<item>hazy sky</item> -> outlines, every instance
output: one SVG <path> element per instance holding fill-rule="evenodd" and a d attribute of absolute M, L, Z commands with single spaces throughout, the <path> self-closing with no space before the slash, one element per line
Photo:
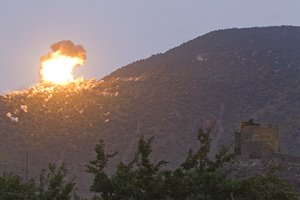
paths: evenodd
<path fill-rule="evenodd" d="M 60 40 L 70 39 L 77 44 L 81 44 L 86 48 L 88 57 L 86 65 L 77 70 L 76 73 L 87 77 L 95 77 L 99 79 L 118 68 L 131 62 L 158 53 L 163 52 L 182 43 L 213 30 L 236 27 L 245 27 L 279 25 L 300 25 L 300 0 L 150 0 L 50 0 L 0 0 L 0 11 L 0 92 L 16 89 L 26 88 L 38 81 L 39 58 L 48 52 L 51 44 Z"/>

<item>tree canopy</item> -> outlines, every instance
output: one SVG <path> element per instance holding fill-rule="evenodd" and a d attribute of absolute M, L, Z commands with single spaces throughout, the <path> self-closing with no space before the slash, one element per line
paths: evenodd
<path fill-rule="evenodd" d="M 110 158 L 116 154 L 106 154 L 104 148 L 104 144 L 101 139 L 95 148 L 96 154 L 96 159 L 91 161 L 87 166 L 88 172 L 94 175 L 94 179 L 90 191 L 95 194 L 94 199 L 101 200 L 138 199 L 169 199 L 180 200 L 184 199 L 215 200 L 223 199 L 234 200 L 262 199 L 273 200 L 290 200 L 297 199 L 297 195 L 286 182 L 273 172 L 248 178 L 243 180 L 237 180 L 228 178 L 226 174 L 222 173 L 222 167 L 230 162 L 234 159 L 234 155 L 228 151 L 228 148 L 224 148 L 212 159 L 208 158 L 211 147 L 211 141 L 210 137 L 211 129 L 204 130 L 200 129 L 198 133 L 199 148 L 195 151 L 189 150 L 186 158 L 179 167 L 173 170 L 166 169 L 167 162 L 163 160 L 153 163 L 149 157 L 152 151 L 151 146 L 153 138 L 147 139 L 141 137 L 138 144 L 138 150 L 135 157 L 131 162 L 127 163 L 120 162 L 115 173 L 111 177 L 105 173 L 105 169 Z"/>
<path fill-rule="evenodd" d="M 251 177 L 241 180 L 232 179 L 222 172 L 223 166 L 230 163 L 234 159 L 234 155 L 228 151 L 228 148 L 224 148 L 211 160 L 209 156 L 211 145 L 210 135 L 211 129 L 204 130 L 200 129 L 198 133 L 199 148 L 195 151 L 189 150 L 185 159 L 180 166 L 173 170 L 167 168 L 168 161 L 162 160 L 154 163 L 150 158 L 152 150 L 151 145 L 154 138 L 146 139 L 142 137 L 139 139 L 137 152 L 131 162 L 128 163 L 120 162 L 114 174 L 109 176 L 106 171 L 109 160 L 117 154 L 106 154 L 103 140 L 100 140 L 95 147 L 96 157 L 87 164 L 87 172 L 93 175 L 93 181 L 90 187 L 90 191 L 93 195 L 92 200 L 192 200 L 273 200 L 296 200 L 298 196 L 291 188 L 288 183 L 278 176 L 274 170 L 271 170 L 267 173 Z M 76 187 L 75 182 L 67 177 L 67 170 L 64 165 L 57 166 L 53 164 L 49 164 L 48 170 L 43 170 L 38 180 L 34 179 L 25 181 L 18 175 L 4 173 L 0 178 L 0 200 L 77 200 L 81 199 L 76 194 Z"/>

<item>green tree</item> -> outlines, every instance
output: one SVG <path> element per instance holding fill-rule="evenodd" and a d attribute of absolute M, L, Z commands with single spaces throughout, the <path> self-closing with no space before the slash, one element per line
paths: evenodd
<path fill-rule="evenodd" d="M 152 139 L 145 140 L 142 136 L 139 140 L 138 150 L 133 160 L 128 165 L 122 162 L 118 164 L 116 173 L 111 178 L 106 174 L 104 170 L 107 165 L 108 160 L 116 154 L 105 154 L 104 149 L 104 145 L 102 140 L 97 144 L 95 149 L 96 153 L 96 159 L 89 162 L 87 171 L 95 176 L 90 191 L 97 194 L 93 199 L 102 199 L 106 200 L 115 199 L 161 199 L 164 193 L 163 182 L 163 174 L 160 168 L 167 163 L 165 161 L 161 161 L 156 164 L 151 162 L 149 156 L 152 150 L 151 145 Z"/>
<path fill-rule="evenodd" d="M 94 199 L 105 200 L 119 200 L 123 199 L 146 200 L 154 199 L 159 200 L 165 200 L 169 199 L 180 200 L 184 199 L 189 200 L 248 200 L 252 199 L 281 200 L 296 200 L 297 196 L 286 182 L 273 173 L 247 178 L 243 180 L 235 180 L 229 178 L 221 172 L 225 164 L 229 164 L 234 158 L 233 154 L 229 152 L 228 148 L 224 148 L 211 159 L 209 157 L 211 146 L 210 134 L 212 129 L 203 130 L 201 128 L 198 133 L 199 148 L 195 151 L 189 150 L 186 158 L 180 166 L 174 170 L 167 170 L 162 167 L 168 163 L 165 161 L 161 161 L 154 163 L 150 160 L 152 138 L 146 140 L 141 136 L 138 145 L 138 150 L 133 160 L 128 164 L 120 162 L 114 175 L 108 176 L 105 171 L 109 159 L 116 154 L 106 154 L 104 150 L 104 144 L 102 140 L 97 144 L 95 150 L 97 155 L 95 160 L 91 161 L 87 166 L 88 172 L 94 175 L 94 180 L 90 191 L 96 194 Z"/>
<path fill-rule="evenodd" d="M 104 170 L 107 166 L 108 160 L 116 155 L 116 153 L 112 154 L 106 154 L 104 148 L 104 144 L 103 140 L 99 140 L 98 145 L 97 143 L 95 149 L 96 155 L 96 159 L 89 162 L 87 166 L 87 172 L 92 174 L 94 175 L 94 179 L 92 184 L 90 188 L 90 192 L 98 194 L 93 198 L 96 199 L 110 199 L 114 192 L 114 188 L 111 180 Z"/>
<path fill-rule="evenodd" d="M 0 178 L 0 199 L 3 200 L 37 200 L 35 193 L 35 185 L 33 180 L 27 181 L 29 182 L 24 182 L 22 178 L 20 176 L 12 174 L 13 173 L 4 173 Z"/>
<path fill-rule="evenodd" d="M 209 154 L 211 147 L 211 140 L 209 137 L 212 129 L 208 129 L 205 131 L 201 129 L 198 132 L 198 141 L 200 142 L 200 146 L 196 152 L 193 152 L 193 150 L 189 150 L 186 158 L 184 162 L 168 176 L 168 184 L 169 192 L 168 196 L 172 199 L 226 199 L 225 196 L 230 197 L 230 192 L 233 186 L 232 180 L 226 178 L 226 176 L 222 175 L 219 172 L 226 163 L 230 162 L 233 158 L 233 154 L 229 153 L 228 148 L 222 148 L 220 152 L 216 154 L 214 159 L 209 159 Z"/>
<path fill-rule="evenodd" d="M 281 178 L 273 172 L 269 172 L 269 173 L 261 175 L 257 175 L 240 182 L 241 183 L 237 185 L 238 187 L 231 195 L 233 200 L 250 200 L 254 199 L 259 200 L 297 200 L 298 198 L 298 194 L 292 190 L 290 186 Z"/>
<path fill-rule="evenodd" d="M 76 184 L 72 181 L 67 181 L 66 178 L 67 174 L 67 170 L 63 164 L 58 167 L 54 164 L 49 164 L 49 166 L 48 170 L 42 170 L 37 187 L 37 195 L 39 200 L 63 200 L 78 199 L 78 197 L 75 192 L 75 186 Z"/>
<path fill-rule="evenodd" d="M 126 196 L 126 199 L 157 199 L 161 199 L 165 196 L 164 179 L 164 173 L 167 171 L 160 169 L 168 163 L 163 160 L 156 163 L 151 162 L 149 157 L 152 151 L 151 145 L 153 138 L 146 140 L 142 136 L 138 143 L 138 150 L 134 158 L 128 165 L 121 163 L 118 165 L 117 172 L 113 175 L 112 180 L 114 185 L 115 191 L 115 199 L 122 199 Z"/>

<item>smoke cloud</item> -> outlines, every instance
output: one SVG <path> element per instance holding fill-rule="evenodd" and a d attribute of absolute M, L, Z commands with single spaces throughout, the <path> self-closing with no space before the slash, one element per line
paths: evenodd
<path fill-rule="evenodd" d="M 51 48 L 52 52 L 50 52 L 46 55 L 41 57 L 41 62 L 42 62 L 51 58 L 52 57 L 52 53 L 59 52 L 64 55 L 66 56 L 73 57 L 77 57 L 83 60 L 84 61 L 86 61 L 86 51 L 82 45 L 75 45 L 72 41 L 68 40 L 64 40 L 60 41 L 51 45 Z"/>

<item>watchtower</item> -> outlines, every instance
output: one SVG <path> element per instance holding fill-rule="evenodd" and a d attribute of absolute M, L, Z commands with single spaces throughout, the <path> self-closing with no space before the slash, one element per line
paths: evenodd
<path fill-rule="evenodd" d="M 278 135 L 279 127 L 274 125 L 269 124 L 268 126 L 262 126 L 258 123 L 254 123 L 253 119 L 248 120 L 250 121 L 242 122 L 240 127 L 240 131 L 235 133 L 235 154 L 252 159 L 257 159 L 270 156 L 280 151 L 279 140 Z"/>

